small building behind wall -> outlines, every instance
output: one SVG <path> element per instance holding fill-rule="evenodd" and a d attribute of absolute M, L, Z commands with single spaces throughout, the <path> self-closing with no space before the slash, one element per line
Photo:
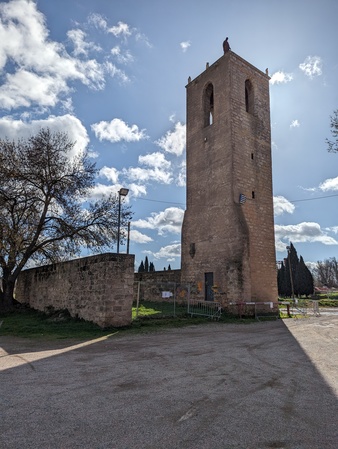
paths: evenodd
<path fill-rule="evenodd" d="M 119 327 L 131 324 L 132 318 L 133 287 L 134 279 L 134 255 L 109 253 L 97 255 L 73 260 L 61 263 L 43 266 L 22 271 L 19 277 L 16 288 L 16 300 L 27 304 L 36 310 L 45 311 L 50 307 L 56 310 L 68 310 L 71 316 L 94 322 L 102 327 L 114 326 Z"/>
<path fill-rule="evenodd" d="M 218 297 L 222 302 L 239 301 L 277 301 L 277 284 L 275 254 L 272 183 L 271 144 L 269 91 L 269 75 L 256 68 L 232 51 L 227 51 L 223 56 L 192 81 L 190 77 L 187 87 L 187 203 L 182 230 L 182 252 L 181 256 L 182 282 L 194 283 L 198 288 L 200 299 L 213 300 L 215 291 L 222 293 Z"/>

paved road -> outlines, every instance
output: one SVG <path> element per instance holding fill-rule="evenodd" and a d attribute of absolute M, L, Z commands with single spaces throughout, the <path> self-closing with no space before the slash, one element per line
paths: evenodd
<path fill-rule="evenodd" d="M 93 449 L 263 449 L 267 448 L 318 449 L 336 449 L 338 445 L 337 423 L 338 375 L 337 347 L 338 337 L 338 316 L 324 316 L 315 318 L 281 320 L 267 323 L 233 324 L 212 323 L 150 334 L 128 336 L 117 333 L 108 338 L 78 344 L 68 341 L 46 342 L 6 337 L 0 337 L 0 448 L 5 449 Z"/>

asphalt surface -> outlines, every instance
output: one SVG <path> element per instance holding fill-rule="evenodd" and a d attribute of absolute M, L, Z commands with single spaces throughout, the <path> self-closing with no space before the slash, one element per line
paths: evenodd
<path fill-rule="evenodd" d="M 8 337 L 0 337 L 0 449 L 72 449 L 76 448 L 117 449 L 263 449 L 267 448 L 320 449 L 336 449 L 338 445 L 337 421 L 338 413 L 338 316 L 322 316 L 309 318 L 247 324 L 232 324 L 212 323 L 142 335 L 129 336 L 118 333 L 107 338 L 87 342 L 61 341 L 52 342 Z"/>

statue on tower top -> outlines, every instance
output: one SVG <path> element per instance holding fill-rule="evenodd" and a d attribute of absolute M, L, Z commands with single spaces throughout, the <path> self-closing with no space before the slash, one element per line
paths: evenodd
<path fill-rule="evenodd" d="M 223 41 L 223 46 L 224 54 L 228 52 L 230 50 L 231 50 L 228 40 L 228 38 L 227 36 L 224 42 Z"/>

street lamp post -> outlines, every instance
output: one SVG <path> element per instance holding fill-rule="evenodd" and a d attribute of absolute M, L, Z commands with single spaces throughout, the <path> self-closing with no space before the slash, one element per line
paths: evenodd
<path fill-rule="evenodd" d="M 121 218 L 121 196 L 125 196 L 124 197 L 128 195 L 129 189 L 123 188 L 121 188 L 118 193 L 119 197 L 118 210 L 118 225 L 117 244 L 117 252 L 119 255 L 120 240 L 120 236 Z"/>

